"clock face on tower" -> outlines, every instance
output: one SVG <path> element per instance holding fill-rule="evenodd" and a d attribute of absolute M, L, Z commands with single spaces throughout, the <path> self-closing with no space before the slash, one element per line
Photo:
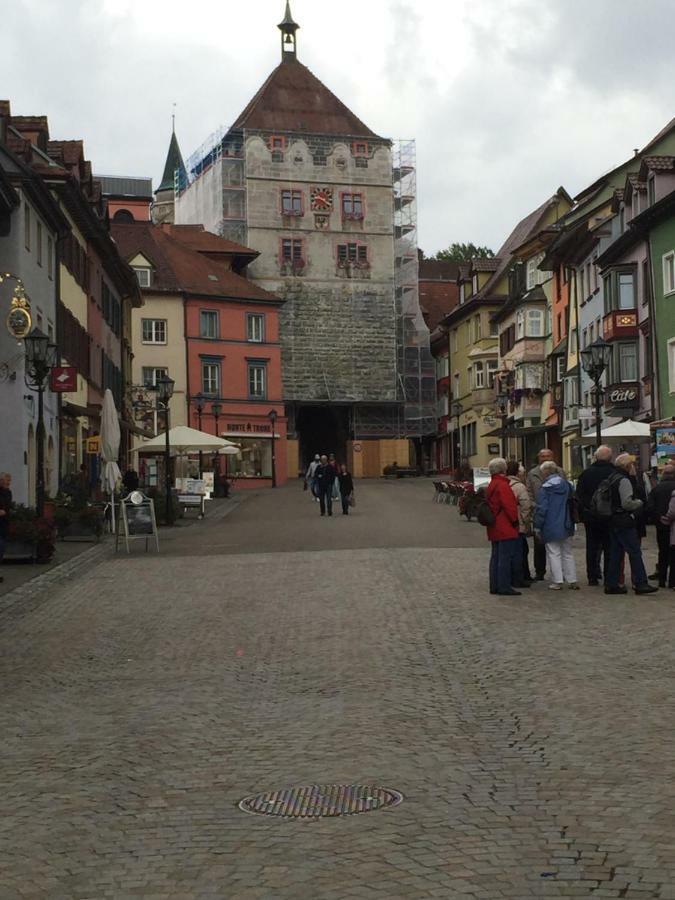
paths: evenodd
<path fill-rule="evenodd" d="M 333 207 L 333 192 L 332 188 L 326 187 L 316 187 L 311 189 L 311 206 L 312 210 L 320 212 L 330 212 Z"/>

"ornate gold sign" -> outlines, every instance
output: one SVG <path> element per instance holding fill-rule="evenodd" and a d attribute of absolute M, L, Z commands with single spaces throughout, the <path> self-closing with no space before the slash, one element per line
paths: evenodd
<path fill-rule="evenodd" d="M 10 310 L 5 321 L 10 335 L 17 339 L 22 339 L 28 335 L 32 328 L 32 316 L 30 310 L 30 304 L 23 296 L 19 296 L 17 291 L 17 295 L 12 298 Z"/>

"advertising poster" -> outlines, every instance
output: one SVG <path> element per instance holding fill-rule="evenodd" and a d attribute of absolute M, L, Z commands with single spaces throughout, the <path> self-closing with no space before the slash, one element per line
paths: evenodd
<path fill-rule="evenodd" d="M 675 427 L 671 428 L 657 429 L 655 433 L 656 439 L 656 451 L 657 465 L 660 472 L 667 463 L 675 460 Z"/>

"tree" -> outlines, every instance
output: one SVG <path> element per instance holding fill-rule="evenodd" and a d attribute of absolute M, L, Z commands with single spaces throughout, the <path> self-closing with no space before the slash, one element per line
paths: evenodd
<path fill-rule="evenodd" d="M 462 243 L 454 242 L 448 248 L 438 251 L 436 255 L 432 258 L 439 260 L 451 260 L 459 262 L 469 261 L 473 258 L 490 258 L 494 257 L 494 252 L 489 248 L 485 246 L 477 246 L 471 242 L 467 243 Z"/>

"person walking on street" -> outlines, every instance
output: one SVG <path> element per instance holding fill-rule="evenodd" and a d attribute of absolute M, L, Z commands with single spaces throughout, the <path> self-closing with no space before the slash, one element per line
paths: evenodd
<path fill-rule="evenodd" d="M 315 472 L 320 463 L 320 455 L 317 453 L 314 458 L 310 463 L 305 476 L 305 482 L 311 492 L 312 497 L 318 502 L 318 494 L 316 490 Z"/>
<path fill-rule="evenodd" d="M 589 586 L 597 586 L 606 579 L 610 552 L 610 537 L 609 522 L 596 517 L 591 507 L 591 500 L 600 483 L 617 472 L 612 460 L 613 452 L 611 448 L 605 445 L 600 445 L 595 452 L 593 463 L 581 473 L 576 485 L 576 495 L 579 507 L 581 521 L 584 525 L 586 537 L 586 569 Z"/>
<path fill-rule="evenodd" d="M 11 490 L 11 477 L 8 472 L 7 473 L 0 473 L 0 563 L 2 562 L 4 555 L 6 543 L 9 535 L 9 529 L 10 517 L 13 501 Z M 4 581 L 4 577 L 0 575 L 0 583 Z"/>
<path fill-rule="evenodd" d="M 510 485 L 518 503 L 518 516 L 520 551 L 516 553 L 514 560 L 513 587 L 530 587 L 532 583 L 528 561 L 529 550 L 527 536 L 531 530 L 532 502 L 528 490 L 519 474 L 520 466 L 519 462 L 515 460 L 507 462 L 506 474 Z"/>
<path fill-rule="evenodd" d="M 348 471 L 346 464 L 341 464 L 338 476 L 339 489 L 342 507 L 342 511 L 344 515 L 348 515 L 350 505 L 354 490 L 352 475 Z"/>
<path fill-rule="evenodd" d="M 551 577 L 550 590 L 561 590 L 565 582 L 571 590 L 578 590 L 575 561 L 573 556 L 572 543 L 575 527 L 570 506 L 572 495 L 572 486 L 560 472 L 555 462 L 548 460 L 540 466 L 543 481 L 539 491 L 534 516 L 534 529 L 545 546 L 547 562 Z"/>
<path fill-rule="evenodd" d="M 340 471 L 340 467 L 337 462 L 336 457 L 334 453 L 329 453 L 328 460 L 329 464 L 332 465 L 336 473 L 336 477 L 333 483 L 332 499 L 334 502 L 340 500 L 340 495 L 338 477 L 337 477 Z"/>
<path fill-rule="evenodd" d="M 675 465 L 669 464 L 664 467 L 662 478 L 652 489 L 647 500 L 646 509 L 648 521 L 655 524 L 658 549 L 657 575 L 659 587 L 665 587 L 667 582 L 670 587 L 675 586 L 671 581 L 675 581 L 675 573 L 673 569 L 671 558 L 672 549 L 671 542 L 671 535 L 673 528 L 669 520 L 663 521 L 667 518 L 670 503 L 675 487 Z"/>
<path fill-rule="evenodd" d="M 542 448 L 537 455 L 537 463 L 534 467 L 530 469 L 527 475 L 526 484 L 529 492 L 533 507 L 536 505 L 543 481 L 540 466 L 547 461 L 554 461 L 554 456 L 553 451 L 547 448 Z M 547 558 L 545 546 L 537 537 L 535 533 L 533 544 L 533 549 L 535 576 L 537 580 L 544 580 L 546 572 Z"/>
<path fill-rule="evenodd" d="M 486 490 L 486 500 L 494 520 L 487 528 L 487 536 L 491 543 L 492 548 L 489 571 L 490 593 L 505 596 L 521 596 L 521 592 L 514 589 L 513 582 L 513 565 L 516 554 L 521 552 L 518 519 L 518 503 L 506 476 L 506 462 L 502 457 L 491 460 L 488 466 L 491 478 Z"/>
<path fill-rule="evenodd" d="M 668 523 L 670 528 L 669 535 L 670 546 L 669 563 L 669 575 L 667 585 L 670 589 L 675 590 L 675 490 L 673 490 L 666 514 L 662 519 L 662 525 Z M 662 570 L 659 568 L 659 574 L 661 578 Z"/>
<path fill-rule="evenodd" d="M 324 516 L 327 511 L 328 516 L 332 516 L 333 488 L 337 473 L 335 468 L 328 460 L 325 454 L 320 457 L 320 464 L 316 469 L 314 474 L 320 505 L 320 515 Z"/>
<path fill-rule="evenodd" d="M 634 467 L 635 457 L 627 453 L 623 453 L 616 457 L 615 464 L 619 477 L 611 480 L 611 496 L 612 512 L 610 522 L 610 557 L 605 589 L 605 594 L 626 594 L 627 588 L 619 586 L 622 557 L 624 551 L 629 557 L 635 593 L 640 595 L 655 592 L 657 588 L 649 584 L 641 552 L 635 516 L 642 508 L 642 501 L 634 497 L 633 488 L 630 477 L 635 471 Z"/>

